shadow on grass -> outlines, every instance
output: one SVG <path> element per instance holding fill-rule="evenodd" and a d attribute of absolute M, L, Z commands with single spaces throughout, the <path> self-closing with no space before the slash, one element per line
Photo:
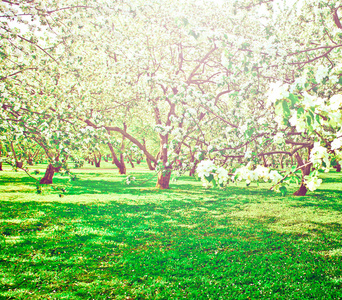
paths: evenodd
<path fill-rule="evenodd" d="M 305 235 L 274 232 L 268 229 L 269 219 L 240 220 L 231 215 L 232 207 L 226 204 L 231 200 L 237 205 L 243 205 L 249 194 L 245 194 L 241 199 L 213 199 L 209 201 L 187 201 L 170 198 L 168 202 L 155 202 L 146 204 L 128 204 L 119 201 L 81 204 L 50 202 L 0 202 L 2 240 L 0 256 L 1 281 L 0 291 L 5 297 L 24 298 L 32 294 L 41 299 L 52 296 L 56 298 L 68 297 L 72 299 L 92 298 L 99 299 L 106 297 L 114 299 L 246 299 L 277 299 L 339 299 L 342 287 L 340 257 L 321 254 L 333 248 L 342 248 L 342 241 L 339 230 L 340 224 L 319 224 L 319 230 Z M 189 185 L 182 185 L 176 188 L 186 189 Z M 240 189 L 236 188 L 234 192 L 239 193 Z"/>

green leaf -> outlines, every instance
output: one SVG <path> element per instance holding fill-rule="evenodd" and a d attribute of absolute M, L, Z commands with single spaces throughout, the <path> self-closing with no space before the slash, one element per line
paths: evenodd
<path fill-rule="evenodd" d="M 283 114 L 283 108 L 281 104 L 279 103 L 281 102 L 275 104 L 275 112 L 277 116 L 278 114 L 278 116 Z"/>
<path fill-rule="evenodd" d="M 208 181 L 208 182 L 212 182 L 214 179 L 214 177 L 211 173 L 208 177 L 207 175 L 206 178 Z"/>
<path fill-rule="evenodd" d="M 291 113 L 287 102 L 288 101 L 284 100 L 282 101 L 282 105 L 285 117 L 289 117 Z"/>
<path fill-rule="evenodd" d="M 314 119 L 315 118 L 313 113 L 315 110 L 315 108 L 313 107 L 308 110 L 308 111 L 312 119 L 313 121 Z"/>
<path fill-rule="evenodd" d="M 216 180 L 214 179 L 212 181 L 214 189 L 217 185 Z"/>
<path fill-rule="evenodd" d="M 290 94 L 288 98 L 291 100 L 291 107 L 293 108 L 295 103 L 299 102 L 298 101 L 298 97 L 294 95 L 291 93 Z"/>
<path fill-rule="evenodd" d="M 297 116 L 299 116 L 304 113 L 304 110 L 301 106 L 297 111 Z"/>
<path fill-rule="evenodd" d="M 193 36 L 196 40 L 198 39 L 199 35 L 200 34 L 196 34 L 192 29 L 189 33 L 189 35 Z"/>
<path fill-rule="evenodd" d="M 184 17 L 180 19 L 183 21 L 183 22 L 186 27 L 189 23 L 188 19 Z"/>
<path fill-rule="evenodd" d="M 282 196 L 286 196 L 287 192 L 287 188 L 285 186 L 281 186 L 283 187 L 279 187 L 281 188 L 279 189 L 282 195 Z"/>
<path fill-rule="evenodd" d="M 306 117 L 308 125 L 310 126 L 312 121 L 312 120 L 310 115 L 307 115 Z"/>

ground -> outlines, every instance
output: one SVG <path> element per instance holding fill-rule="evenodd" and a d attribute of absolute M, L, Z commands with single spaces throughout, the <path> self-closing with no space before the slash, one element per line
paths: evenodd
<path fill-rule="evenodd" d="M 302 299 L 342 299 L 342 173 L 321 174 L 325 181 L 320 189 L 304 197 L 282 196 L 268 190 L 270 185 L 264 184 L 248 186 L 231 185 L 225 190 L 205 190 L 195 178 L 185 176 L 176 182 L 171 182 L 171 190 L 159 190 L 155 188 L 155 177 L 140 186 L 125 186 L 125 176 L 117 174 L 110 164 L 105 164 L 103 168 L 97 169 L 87 165 L 83 169 L 73 170 L 79 179 L 69 182 L 68 177 L 57 174 L 53 181 L 57 184 L 57 191 L 45 186 L 40 194 L 36 194 L 35 182 L 23 172 L 5 171 L 0 174 L 0 299 L 73 299 Z M 128 170 L 140 181 L 150 179 L 154 174 L 143 166 Z M 31 168 L 43 170 L 46 164 Z M 58 188 L 67 188 L 64 195 Z"/>

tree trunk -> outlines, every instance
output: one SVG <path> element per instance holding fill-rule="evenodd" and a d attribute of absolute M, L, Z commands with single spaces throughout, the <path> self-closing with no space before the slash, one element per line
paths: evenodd
<path fill-rule="evenodd" d="M 137 163 L 138 165 L 142 162 L 141 161 L 140 159 L 137 159 Z"/>
<path fill-rule="evenodd" d="M 0 141 L 0 158 L 2 155 L 2 144 Z M 3 171 L 2 166 L 2 162 L 0 162 L 0 171 Z"/>
<path fill-rule="evenodd" d="M 341 172 L 341 166 L 338 162 L 336 166 L 333 167 L 336 169 L 336 172 Z"/>
<path fill-rule="evenodd" d="M 264 155 L 262 155 L 263 163 L 264 167 L 268 167 L 268 164 L 266 159 Z"/>
<path fill-rule="evenodd" d="M 113 163 L 118 167 L 119 173 L 121 175 L 125 175 L 126 173 L 126 168 L 125 164 L 123 160 L 123 154 L 120 155 L 120 157 L 121 163 L 118 159 L 114 151 L 114 149 L 111 143 L 108 142 L 108 146 L 112 154 Z"/>
<path fill-rule="evenodd" d="M 311 164 L 309 164 L 302 168 L 301 167 L 302 177 L 301 185 L 300 188 L 292 195 L 299 196 L 305 196 L 308 190 L 304 183 L 304 177 L 310 174 Z M 302 160 L 298 153 L 297 154 L 296 152 L 295 157 L 298 163 L 299 168 L 300 167 L 306 164 L 306 162 Z"/>
<path fill-rule="evenodd" d="M 305 196 L 307 192 L 308 189 L 307 188 L 304 184 L 303 180 L 302 180 L 300 188 L 292 195 L 299 196 Z"/>
<path fill-rule="evenodd" d="M 283 169 L 284 169 L 283 162 L 284 155 L 282 154 L 280 154 L 280 168 Z"/>
<path fill-rule="evenodd" d="M 163 146 L 168 144 L 168 134 L 164 135 L 159 134 L 160 140 L 160 150 L 158 155 L 156 156 L 160 158 L 160 160 L 163 164 L 163 170 L 158 173 L 158 178 L 157 182 L 156 187 L 162 189 L 169 189 L 169 184 L 171 175 L 171 171 L 172 167 L 168 165 L 168 151 L 166 147 Z M 158 162 L 158 158 L 157 159 Z"/>
<path fill-rule="evenodd" d="M 59 171 L 60 167 L 55 168 L 55 167 L 52 166 L 52 164 L 49 164 L 46 170 L 44 177 L 40 180 L 40 184 L 51 184 L 53 183 L 52 178 L 53 180 L 54 173 Z"/>
<path fill-rule="evenodd" d="M 189 176 L 194 176 L 194 173 L 195 175 L 197 164 L 200 162 L 196 159 L 195 161 L 195 157 L 194 153 L 191 152 L 191 155 L 190 162 L 194 164 L 192 168 L 190 169 Z"/>
<path fill-rule="evenodd" d="M 155 169 L 152 165 L 152 164 L 151 160 L 147 157 L 146 156 L 146 161 L 149 168 L 149 170 L 155 170 Z"/>
<path fill-rule="evenodd" d="M 125 175 L 126 173 L 126 167 L 123 154 L 121 152 L 120 156 L 120 160 L 119 173 L 121 175 Z"/>
<path fill-rule="evenodd" d="M 134 168 L 134 164 L 131 157 L 129 155 L 128 157 L 129 163 L 130 163 L 132 168 Z"/>
<path fill-rule="evenodd" d="M 126 173 L 126 168 L 125 164 L 120 164 L 120 166 L 118 166 L 119 174 L 121 175 L 125 175 Z"/>
<path fill-rule="evenodd" d="M 163 172 L 159 172 L 158 174 L 158 178 L 157 182 L 156 187 L 162 189 L 169 189 L 169 185 L 171 174 L 171 170 L 167 170 L 166 174 L 163 175 Z"/>
<path fill-rule="evenodd" d="M 147 164 L 149 169 L 149 170 L 153 171 L 151 170 L 155 170 L 155 167 L 152 166 L 152 162 L 151 159 L 149 159 L 145 154 Z M 145 148 L 146 150 L 146 142 L 144 138 L 143 140 L 143 145 Z"/>
<path fill-rule="evenodd" d="M 98 160 L 97 157 L 95 153 L 94 154 L 95 165 L 98 169 L 100 166 L 102 156 L 100 153 L 99 158 Z"/>
<path fill-rule="evenodd" d="M 199 161 L 197 160 L 196 160 L 193 167 L 190 169 L 189 176 L 194 176 L 195 172 L 196 172 L 196 168 Z"/>
<path fill-rule="evenodd" d="M 23 166 L 23 162 L 21 161 L 16 161 L 16 167 L 18 168 L 22 168 Z"/>

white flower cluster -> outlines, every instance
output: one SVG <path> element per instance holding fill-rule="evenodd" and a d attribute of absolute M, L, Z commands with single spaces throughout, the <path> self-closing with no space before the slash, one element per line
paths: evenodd
<path fill-rule="evenodd" d="M 286 84 L 281 83 L 283 82 L 278 81 L 278 82 L 270 84 L 270 89 L 268 93 L 268 96 L 267 107 L 271 106 L 271 104 L 276 102 L 278 100 L 285 98 L 289 96 L 288 87 L 290 87 Z"/>
<path fill-rule="evenodd" d="M 159 125 L 156 125 L 154 129 L 156 133 L 160 134 L 165 136 L 166 135 L 172 130 L 172 127 L 170 126 L 165 126 L 165 127 L 161 125 L 157 124 Z"/>
<path fill-rule="evenodd" d="M 331 150 L 339 150 L 342 146 L 342 137 L 337 137 L 339 138 L 334 139 L 331 144 Z"/>
<path fill-rule="evenodd" d="M 244 158 L 247 159 L 251 158 L 252 156 L 252 151 L 248 150 L 245 152 Z"/>
<path fill-rule="evenodd" d="M 322 179 L 318 179 L 318 177 L 316 176 L 311 176 L 313 177 L 307 176 L 305 176 L 304 183 L 306 186 L 310 191 L 314 191 L 321 185 L 322 181 Z"/>
<path fill-rule="evenodd" d="M 129 185 L 136 180 L 136 178 L 130 175 L 129 174 L 126 178 L 126 184 Z"/>
<path fill-rule="evenodd" d="M 210 186 L 213 181 L 217 184 L 222 187 L 226 185 L 228 182 L 229 178 L 228 171 L 226 170 L 222 167 L 216 166 L 213 161 L 209 160 L 204 160 L 199 163 L 196 170 L 198 175 L 201 179 L 202 183 L 204 187 L 210 187 Z"/>
<path fill-rule="evenodd" d="M 245 180 L 247 184 L 249 184 L 253 181 L 257 181 L 262 180 L 265 182 L 271 181 L 272 183 L 276 184 L 283 178 L 277 171 L 273 170 L 269 170 L 269 168 L 259 165 L 253 170 L 252 171 L 252 166 L 251 162 L 244 166 L 238 168 L 234 174 L 234 177 L 239 181 Z"/>
<path fill-rule="evenodd" d="M 308 109 L 312 107 L 316 107 L 316 106 L 320 107 L 324 106 L 325 102 L 323 98 L 318 97 L 311 95 L 306 92 L 304 92 L 303 95 L 304 96 L 302 102 L 302 103 L 306 109 Z"/>
<path fill-rule="evenodd" d="M 321 65 L 319 65 L 316 72 L 315 78 L 317 83 L 321 83 L 326 76 L 328 76 L 328 71 L 330 70 L 326 67 Z"/>
<path fill-rule="evenodd" d="M 339 110 L 342 106 L 342 95 L 340 94 L 337 94 L 333 95 L 330 99 L 330 109 L 333 110 Z"/>
<path fill-rule="evenodd" d="M 310 153 L 310 160 L 315 168 L 320 168 L 323 164 L 324 162 L 325 166 L 325 167 L 322 168 L 326 171 L 324 172 L 329 172 L 330 166 L 330 162 L 329 155 L 326 148 L 322 146 L 321 146 L 319 142 L 315 142 L 317 143 L 314 143 L 314 146 Z"/>
<path fill-rule="evenodd" d="M 297 111 L 295 111 L 291 110 L 291 115 L 292 115 L 290 119 L 289 120 L 290 125 L 296 127 L 296 130 L 299 132 L 304 132 L 306 128 L 306 122 L 304 118 L 304 114 L 303 114 L 300 116 L 298 116 Z"/>
<path fill-rule="evenodd" d="M 284 133 L 282 132 L 278 132 L 274 137 L 274 142 L 278 144 L 281 144 L 285 142 L 284 135 Z"/>
<path fill-rule="evenodd" d="M 297 78 L 293 84 L 291 85 L 290 90 L 292 93 L 296 88 L 300 87 L 298 88 L 304 88 L 306 81 L 307 80 L 305 76 Z"/>

